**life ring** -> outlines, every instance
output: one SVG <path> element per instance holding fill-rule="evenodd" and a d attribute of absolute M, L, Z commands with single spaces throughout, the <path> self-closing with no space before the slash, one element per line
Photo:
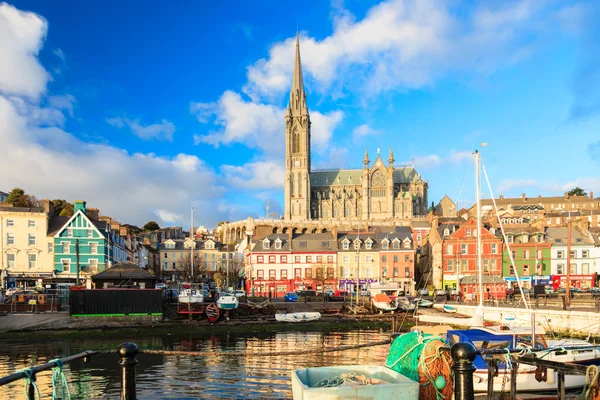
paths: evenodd
<path fill-rule="evenodd" d="M 46 296 L 44 295 L 38 295 L 37 298 L 38 303 L 41 304 L 45 304 L 46 300 Z"/>

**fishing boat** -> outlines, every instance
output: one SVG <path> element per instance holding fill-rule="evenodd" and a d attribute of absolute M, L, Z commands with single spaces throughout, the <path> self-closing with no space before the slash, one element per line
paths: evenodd
<path fill-rule="evenodd" d="M 460 342 L 467 342 L 472 344 L 479 350 L 507 349 L 512 350 L 523 349 L 524 352 L 530 352 L 539 358 L 551 361 L 584 365 L 600 364 L 600 348 L 584 340 L 576 339 L 554 340 L 546 340 L 544 331 L 542 327 L 536 327 L 535 332 L 528 328 L 518 327 L 511 328 L 498 326 L 489 327 L 473 328 L 465 330 L 449 330 L 446 335 L 450 345 Z M 547 391 L 557 390 L 558 386 L 558 372 L 549 369 L 546 373 L 545 379 L 536 380 L 536 366 L 521 364 L 517 371 L 517 388 L 518 392 Z M 482 356 L 478 355 L 474 362 L 476 369 L 474 373 L 474 390 L 478 392 L 484 392 L 488 390 L 488 365 Z M 498 375 L 493 382 L 494 391 L 501 391 L 510 388 L 511 370 L 506 364 L 504 354 L 498 357 Z M 565 389 L 575 389 L 585 385 L 586 375 L 565 375 Z M 534 336 L 536 341 L 531 342 Z"/>
<path fill-rule="evenodd" d="M 179 288 L 178 299 L 179 303 L 193 304 L 198 303 L 202 304 L 204 300 L 203 291 L 201 285 L 197 284 L 187 283 L 182 283 Z"/>
<path fill-rule="evenodd" d="M 239 304 L 239 302 L 238 298 L 234 295 L 222 295 L 224 296 L 219 296 L 219 297 L 216 302 L 218 308 L 222 310 L 232 310 L 238 308 Z"/>
<path fill-rule="evenodd" d="M 396 301 L 385 294 L 379 293 L 374 296 L 372 302 L 374 307 L 380 310 L 381 312 L 386 311 L 392 311 L 397 310 L 398 306 Z"/>
<path fill-rule="evenodd" d="M 275 314 L 276 320 L 280 322 L 306 322 L 313 321 L 317 320 L 321 318 L 321 314 L 318 312 L 306 312 L 302 313 L 295 313 L 279 314 Z"/>
<path fill-rule="evenodd" d="M 442 312 L 449 313 L 456 313 L 458 311 L 457 308 L 453 307 L 449 305 L 444 305 L 442 309 Z"/>

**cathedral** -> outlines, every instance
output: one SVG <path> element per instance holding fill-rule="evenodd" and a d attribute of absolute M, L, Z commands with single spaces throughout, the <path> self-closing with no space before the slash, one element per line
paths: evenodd
<path fill-rule="evenodd" d="M 311 124 L 303 82 L 299 40 L 297 35 L 295 60 L 291 92 L 285 117 L 286 127 L 286 144 L 285 203 L 284 220 L 293 221 L 322 221 L 334 219 L 355 220 L 384 220 L 405 219 L 427 215 L 427 197 L 428 185 L 415 170 L 413 165 L 396 167 L 391 146 L 386 164 L 382 159 L 379 149 L 373 163 L 365 150 L 362 169 L 311 170 Z"/>

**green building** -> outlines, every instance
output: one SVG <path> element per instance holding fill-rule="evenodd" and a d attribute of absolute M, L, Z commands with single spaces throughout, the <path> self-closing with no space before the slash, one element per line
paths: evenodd
<path fill-rule="evenodd" d="M 503 277 L 509 288 L 514 288 L 518 286 L 517 281 L 517 274 L 524 288 L 531 288 L 533 285 L 540 284 L 550 285 L 551 263 L 551 244 L 547 242 L 545 233 L 529 227 L 523 228 L 506 228 L 506 236 L 508 244 L 504 244 L 503 256 L 502 260 L 503 264 Z M 508 247 L 510 248 L 516 272 L 511 263 Z"/>

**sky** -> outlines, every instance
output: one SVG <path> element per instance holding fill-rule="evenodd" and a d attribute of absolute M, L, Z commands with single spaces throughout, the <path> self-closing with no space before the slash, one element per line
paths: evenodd
<path fill-rule="evenodd" d="M 196 225 L 215 226 L 218 221 L 265 217 L 267 203 L 275 218 L 283 213 L 285 113 L 293 71 L 295 35 L 299 34 L 305 84 L 312 124 L 312 168 L 361 168 L 365 148 L 373 162 L 380 148 L 385 162 L 391 145 L 397 164 L 413 164 L 429 185 L 429 201 L 437 202 L 446 194 L 464 208 L 475 202 L 472 152 L 479 148 L 493 195 L 516 196 L 560 195 L 577 185 L 600 196 L 600 4 L 596 1 L 466 1 L 406 0 L 374 2 L 364 0 L 291 2 L 279 0 L 210 2 L 186 1 L 116 1 L 23 1 L 0 3 L 0 190 L 7 192 L 17 186 L 40 198 L 82 199 L 121 222 L 141 225 L 152 219 L 163 225 L 189 226 L 190 208 L 194 207 Z M 484 179 L 482 196 L 491 196 Z"/>

